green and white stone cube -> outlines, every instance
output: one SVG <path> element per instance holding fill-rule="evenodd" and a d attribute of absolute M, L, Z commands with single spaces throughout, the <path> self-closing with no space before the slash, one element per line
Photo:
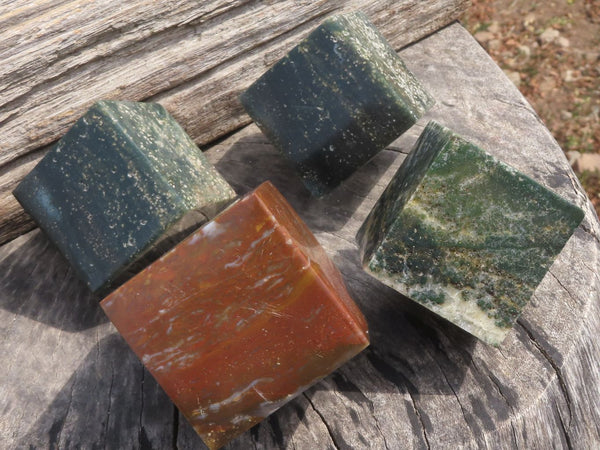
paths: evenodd
<path fill-rule="evenodd" d="M 506 165 L 438 123 L 430 122 L 360 229 L 357 237 L 365 270 L 384 283 L 489 344 L 500 345 L 557 256 L 583 218 L 583 211 L 525 175 Z"/>

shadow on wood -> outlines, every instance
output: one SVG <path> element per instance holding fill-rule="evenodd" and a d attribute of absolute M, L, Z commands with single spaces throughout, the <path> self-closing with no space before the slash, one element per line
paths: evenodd
<path fill-rule="evenodd" d="M 117 334 L 112 334 L 101 340 L 83 361 L 38 420 L 22 438 L 17 448 L 170 448 L 174 442 L 174 407 L 167 396 L 141 364 L 122 338 Z"/>
<path fill-rule="evenodd" d="M 395 158 L 394 153 L 382 151 L 361 168 L 340 186 L 321 199 L 313 197 L 304 186 L 299 176 L 281 155 L 261 133 L 250 133 L 254 127 L 246 129 L 249 133 L 233 144 L 215 165 L 224 178 L 232 185 L 238 194 L 242 195 L 258 186 L 262 182 L 270 180 L 286 198 L 295 210 L 301 212 L 303 219 L 314 233 L 336 231 L 342 228 L 354 214 L 356 210 Z"/>
<path fill-rule="evenodd" d="M 477 341 L 474 337 L 457 327 L 432 313 L 425 308 L 381 283 L 364 272 L 359 271 L 360 264 L 357 249 L 340 250 L 334 259 L 344 275 L 348 289 L 361 308 L 370 326 L 371 345 L 365 353 L 371 365 L 378 370 L 383 377 L 401 392 L 419 395 L 454 395 L 456 389 L 460 388 L 466 371 L 470 368 L 472 357 L 471 353 Z M 375 302 L 372 295 L 366 294 L 380 291 L 381 295 Z M 377 389 L 369 389 L 369 392 L 382 390 L 379 383 Z"/>
<path fill-rule="evenodd" d="M 36 230 L 7 244 L 7 255 L 0 263 L 0 283 L 3 288 L 3 294 L 0 298 L 0 308 L 59 329 L 72 332 L 88 329 L 108 321 L 99 305 L 99 301 L 77 277 L 66 260 L 41 231 Z"/>

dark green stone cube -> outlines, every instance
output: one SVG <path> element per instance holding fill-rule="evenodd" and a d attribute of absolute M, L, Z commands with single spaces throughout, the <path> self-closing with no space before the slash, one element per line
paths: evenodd
<path fill-rule="evenodd" d="M 332 17 L 324 22 L 246 90 L 240 98 L 247 112 L 266 135 L 297 170 L 307 188 L 316 196 L 325 195 L 413 125 L 434 103 L 432 99 L 406 67 L 394 50 L 361 12 Z"/>
<path fill-rule="evenodd" d="M 105 290 L 128 271 L 167 236 L 191 228 L 212 218 L 235 198 L 235 192 L 207 160 L 192 140 L 161 105 L 149 103 L 99 101 L 91 107 L 15 189 L 14 195 L 69 261 L 79 275 L 93 291 Z"/>
<path fill-rule="evenodd" d="M 495 345 L 500 344 L 528 302 L 534 291 L 584 216 L 583 211 L 523 174 L 501 162 L 439 124 L 430 122 L 360 229 L 357 237 L 365 270 L 381 281 L 486 342 Z"/>

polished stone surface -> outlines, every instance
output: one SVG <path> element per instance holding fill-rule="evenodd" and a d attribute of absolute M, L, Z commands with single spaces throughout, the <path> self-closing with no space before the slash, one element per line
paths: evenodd
<path fill-rule="evenodd" d="M 243 93 L 240 98 L 249 115 L 298 172 L 307 188 L 316 196 L 324 195 L 334 188 L 414 124 L 433 104 L 433 100 L 406 67 L 391 46 L 362 13 L 350 13 L 329 18 L 301 42 Z"/>
<path fill-rule="evenodd" d="M 360 229 L 358 236 L 363 264 L 366 270 L 381 281 L 490 344 L 499 345 L 507 334 L 559 253 L 584 216 L 583 211 L 523 174 L 504 164 L 436 122 L 430 122 Z"/>
<path fill-rule="evenodd" d="M 268 181 L 234 204 L 101 302 L 105 312 L 137 355 L 210 448 L 217 448 L 251 427 L 368 346 L 367 323 L 346 290 L 341 274 L 305 225 L 277 190 Z"/>
<path fill-rule="evenodd" d="M 204 222 L 215 215 L 235 198 L 234 191 L 212 166 L 185 132 L 161 105 L 149 103 L 101 101 L 94 104 L 73 126 L 57 144 L 25 178 L 13 193 L 20 203 L 67 258 L 79 275 L 93 291 L 103 291 L 120 277 L 167 233 Z"/>

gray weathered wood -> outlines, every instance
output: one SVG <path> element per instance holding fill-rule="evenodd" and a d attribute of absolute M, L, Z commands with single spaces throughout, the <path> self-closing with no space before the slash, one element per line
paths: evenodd
<path fill-rule="evenodd" d="M 321 448 L 597 448 L 600 443 L 600 345 L 596 337 L 600 330 L 599 276 L 599 221 L 555 141 L 517 90 L 466 31 L 456 23 L 399 52 L 439 103 L 411 130 L 324 200 L 314 200 L 255 126 L 250 125 L 207 150 L 207 155 L 240 194 L 270 178 L 307 222 L 345 276 L 350 291 L 368 318 L 372 342 L 371 347 L 227 447 L 232 449 Z M 499 350 L 485 345 L 453 326 L 428 314 L 360 270 L 354 234 L 429 118 L 440 121 L 584 208 L 587 216 L 541 284 L 514 330 Z M 9 447 L 61 448 L 103 446 L 111 448 L 203 448 L 200 442 L 134 357 L 62 259 L 37 230 L 0 247 L 0 352 L 4 357 L 0 372 L 0 440 Z"/>
<path fill-rule="evenodd" d="M 14 185 L 29 169 L 33 160 L 39 160 L 45 153 L 47 146 L 64 134 L 68 128 L 96 99 L 118 99 L 157 101 L 164 105 L 199 144 L 205 144 L 249 122 L 237 99 L 237 95 L 329 14 L 361 8 L 397 48 L 417 40 L 458 18 L 468 5 L 468 0 L 438 0 L 423 2 L 408 0 L 295 1 L 259 2 L 246 0 L 174 1 L 126 1 L 117 3 L 107 0 L 92 2 L 77 0 L 56 2 L 19 0 L 0 7 L 0 183 L 0 244 L 34 227 L 10 193 Z"/>

